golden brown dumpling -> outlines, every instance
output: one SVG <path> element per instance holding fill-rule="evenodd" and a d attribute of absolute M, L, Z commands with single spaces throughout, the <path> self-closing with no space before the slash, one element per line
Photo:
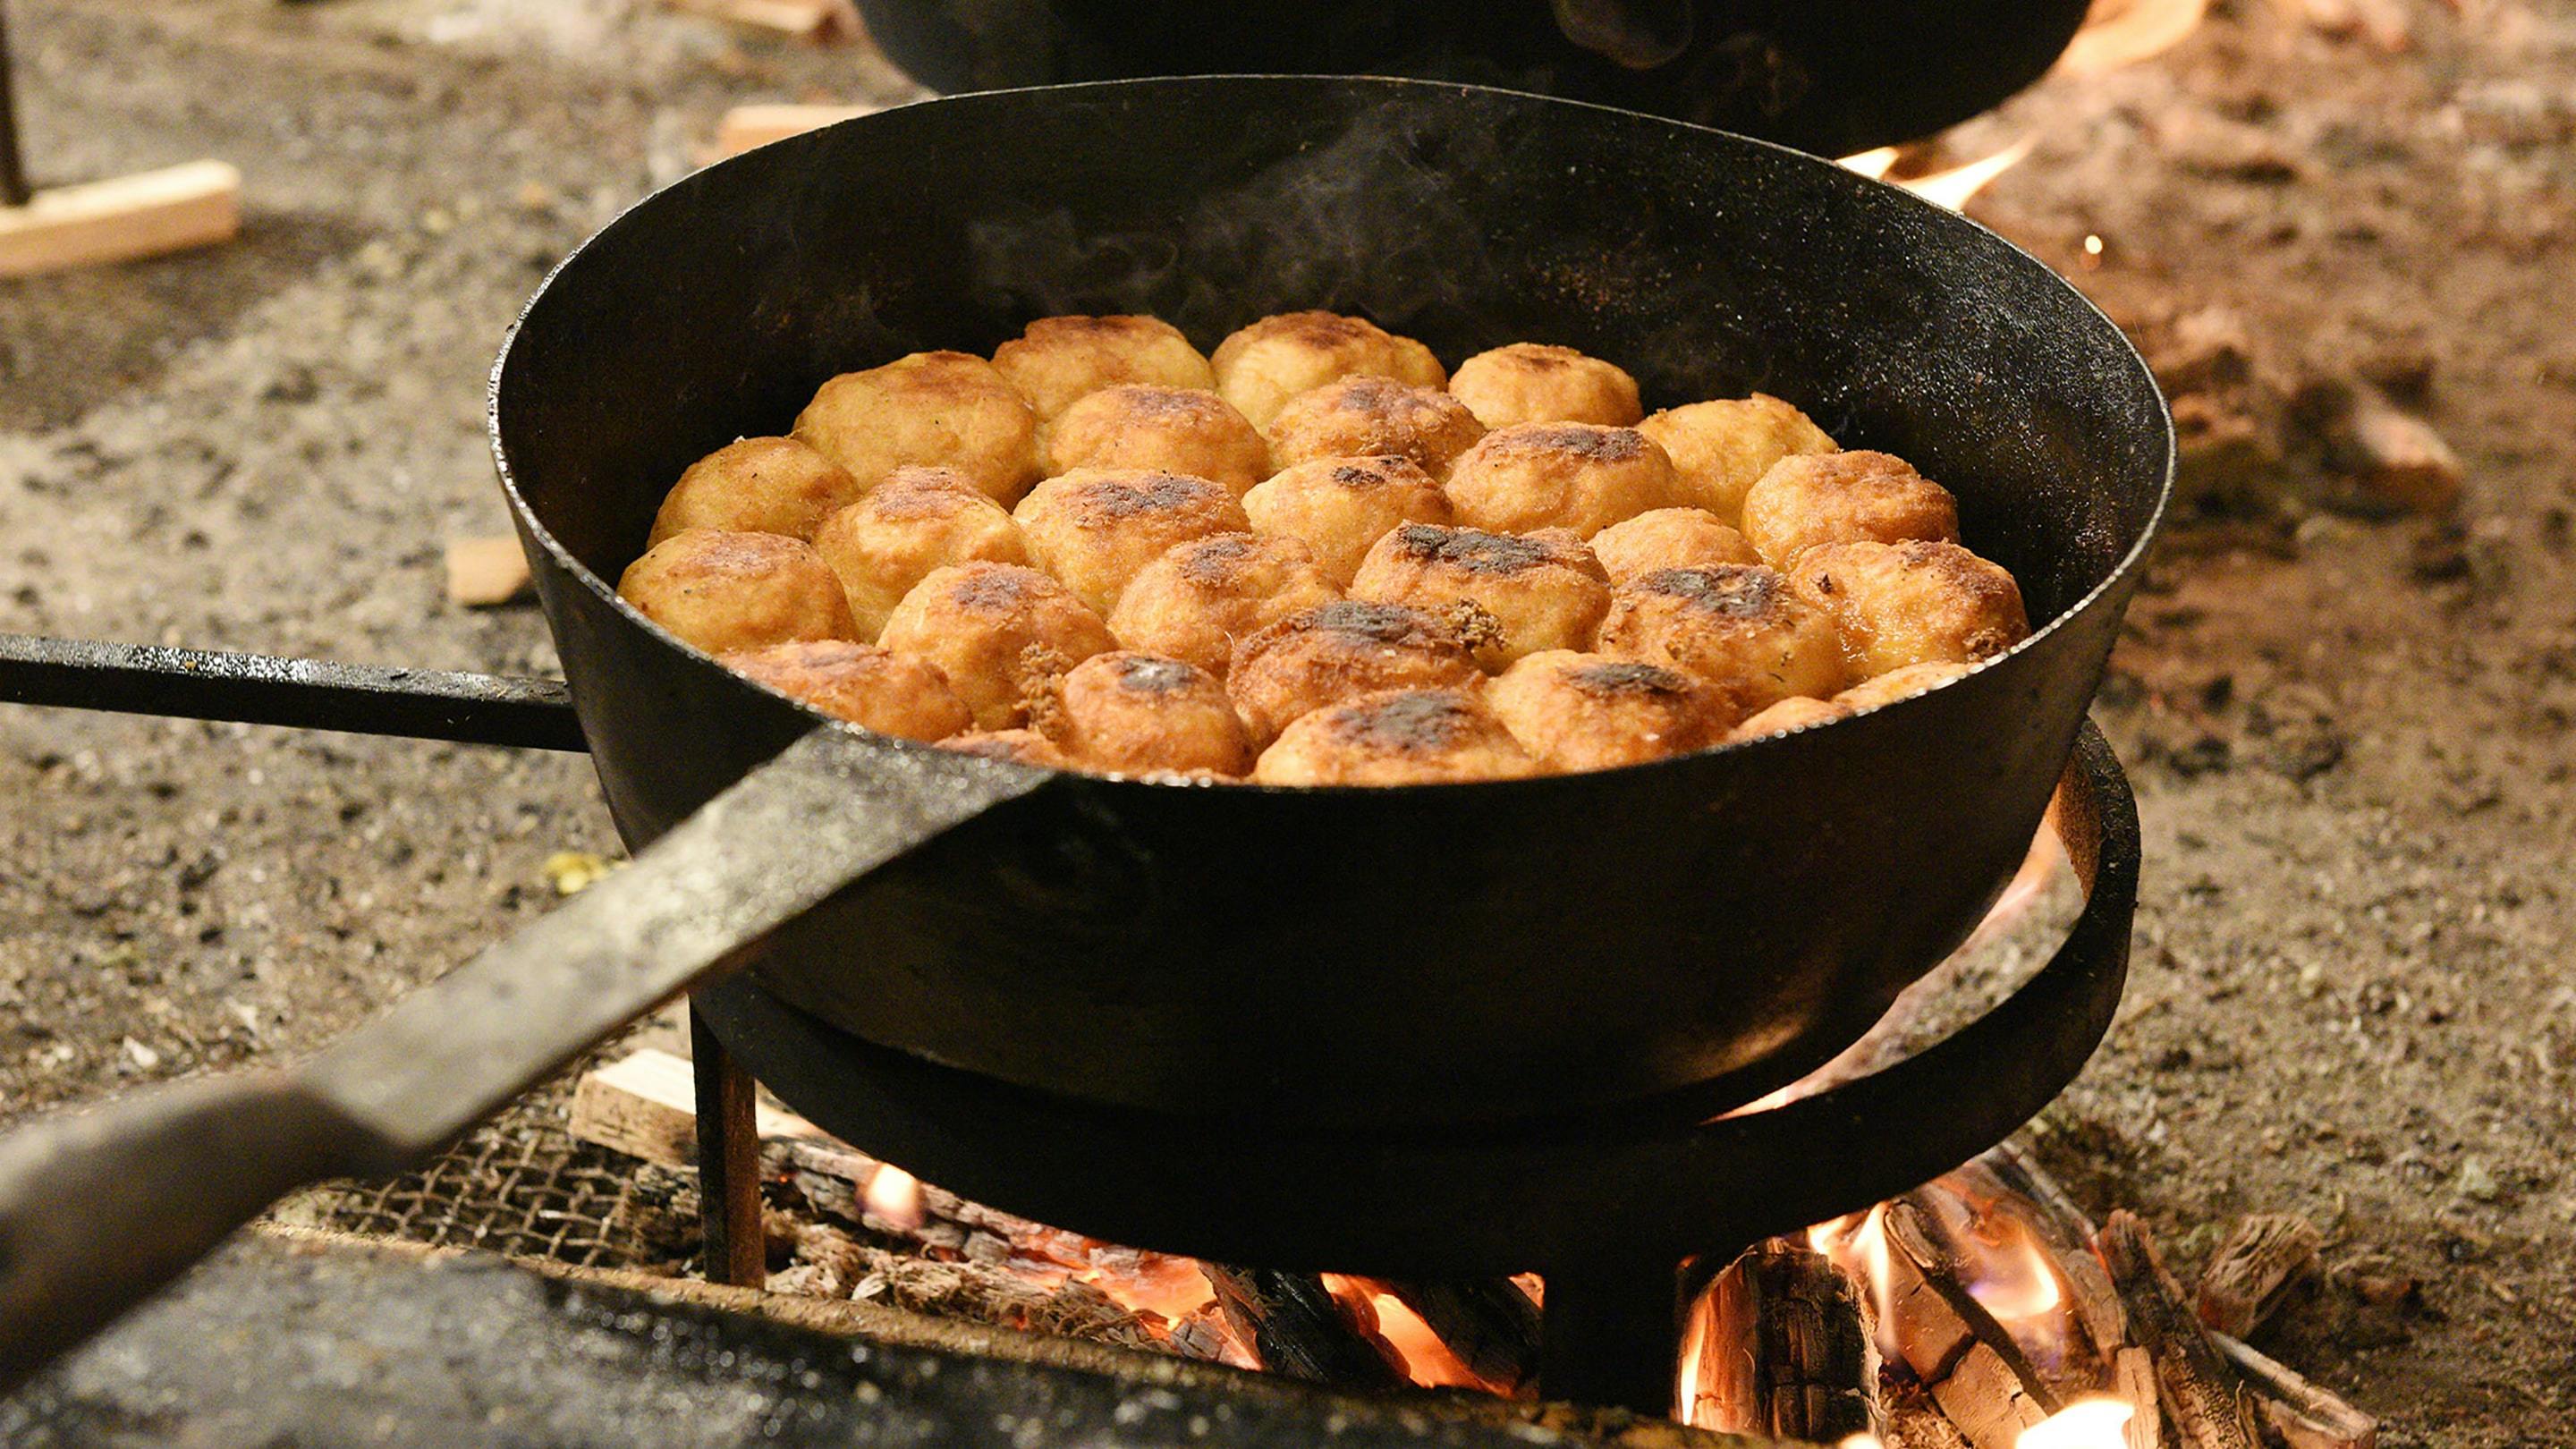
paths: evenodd
<path fill-rule="evenodd" d="M 882 734 L 921 741 L 937 741 L 970 728 L 972 715 L 937 666 L 875 646 L 851 641 L 797 641 L 721 656 L 720 662 L 734 672 L 834 716 Z"/>
<path fill-rule="evenodd" d="M 939 667 L 969 707 L 980 730 L 1001 730 L 1027 722 L 1031 701 L 1051 695 L 1056 679 L 1081 661 L 1116 646 L 1103 622 L 1061 583 L 1030 568 L 979 561 L 941 568 L 928 575 L 895 609 L 879 639 L 882 646 L 921 658 Z"/>
<path fill-rule="evenodd" d="M 1652 414 L 1637 426 L 1667 451 L 1677 473 L 1677 502 L 1708 510 L 1730 526 L 1739 522 L 1744 495 L 1771 466 L 1787 455 L 1832 452 L 1838 446 L 1798 408 L 1778 398 L 1757 393 L 1748 398 L 1697 403 Z"/>
<path fill-rule="evenodd" d="M 1702 567 L 1730 563 L 1754 564 L 1764 561 L 1744 536 L 1701 508 L 1663 508 L 1648 511 L 1604 529 L 1591 538 L 1589 546 L 1615 585 L 1661 569 Z"/>
<path fill-rule="evenodd" d="M 1966 663 L 1940 661 L 1904 666 L 1867 679 L 1835 696 L 1834 703 L 1854 712 L 1876 708 L 1938 688 L 1971 672 L 1973 666 Z"/>
<path fill-rule="evenodd" d="M 1335 601 L 1341 594 L 1304 544 L 1293 538 L 1226 532 L 1172 547 L 1131 580 L 1107 622 L 1124 647 L 1186 661 L 1222 679 L 1228 672 L 1235 643 L 1296 612 Z"/>
<path fill-rule="evenodd" d="M 1534 422 L 1577 422 L 1619 427 L 1636 426 L 1642 415 L 1638 385 L 1632 376 L 1619 367 L 1570 348 L 1534 343 L 1515 343 L 1477 354 L 1462 362 L 1450 379 L 1449 390 L 1489 429 Z"/>
<path fill-rule="evenodd" d="M 1040 422 L 1051 422 L 1080 399 L 1103 388 L 1131 384 L 1205 390 L 1214 388 L 1214 375 L 1205 359 L 1177 328 L 1149 316 L 1120 315 L 1098 316 L 1067 315 L 1037 319 L 1029 324 L 1021 337 L 1004 343 L 994 352 L 993 365 L 1002 377 L 1026 399 Z"/>
<path fill-rule="evenodd" d="M 866 495 L 825 520 L 814 536 L 814 547 L 840 580 L 861 638 L 875 639 L 900 600 L 935 568 L 971 561 L 1027 564 L 1027 550 L 1012 516 L 957 471 L 943 468 L 900 467 Z"/>
<path fill-rule="evenodd" d="M 1320 459 L 1287 467 L 1246 494 L 1242 504 L 1255 530 L 1264 534 L 1298 539 L 1311 548 L 1327 576 L 1338 586 L 1347 587 L 1367 552 L 1379 538 L 1402 522 L 1448 524 L 1454 514 L 1438 482 L 1410 460 L 1395 458 Z"/>
<path fill-rule="evenodd" d="M 1050 735 L 1068 756 L 1085 769 L 1131 774 L 1166 771 L 1242 776 L 1252 765 L 1251 747 L 1221 680 L 1182 661 L 1131 651 L 1112 651 L 1085 660 L 1065 677 Z"/>
<path fill-rule="evenodd" d="M 2029 627 L 2017 583 L 2005 569 L 1956 544 L 1920 540 L 1892 544 L 1862 542 L 1821 545 L 1803 552 L 1789 577 L 1799 594 L 1834 620 L 1854 679 L 1869 679 L 1909 665 L 1936 662 L 1973 663 L 2010 648 L 2028 635 Z"/>
<path fill-rule="evenodd" d="M 1598 651 L 1696 674 L 1729 694 L 1740 712 L 1750 714 L 1793 694 L 1828 698 L 1847 683 L 1842 651 L 1830 617 L 1801 599 L 1778 572 L 1760 565 L 1721 565 L 1708 568 L 1664 570 L 1644 576 L 1618 589 L 1598 634 Z"/>
<path fill-rule="evenodd" d="M 1313 710 L 1294 721 L 1259 758 L 1253 777 L 1258 784 L 1301 786 L 1431 784 L 1528 777 L 1542 772 L 1542 767 L 1472 692 L 1459 689 L 1404 689 L 1369 694 L 1341 705 Z"/>
<path fill-rule="evenodd" d="M 1403 606 L 1342 601 L 1297 613 L 1239 642 L 1228 677 L 1229 692 L 1256 748 L 1268 744 L 1290 720 L 1323 706 L 1384 688 L 1473 686 L 1481 677 L 1466 647 L 1446 621 Z"/>
<path fill-rule="evenodd" d="M 1948 490 L 1924 477 L 1901 458 L 1868 449 L 1829 453 L 1792 455 L 1773 465 L 1745 496 L 1742 515 L 1744 536 L 1774 567 L 1788 568 L 1805 549 L 1827 543 L 1866 541 L 1894 543 L 1912 539 L 1958 542 L 1958 505 Z"/>
<path fill-rule="evenodd" d="M 1021 502 L 1014 515 L 1035 563 L 1065 583 L 1084 603 L 1103 615 L 1111 612 L 1129 581 L 1175 544 L 1220 533 L 1248 531 L 1249 522 L 1236 499 L 1222 487 L 1206 480 L 1150 470 L 1082 469 L 1043 481 Z"/>
<path fill-rule="evenodd" d="M 1852 712 L 1850 707 L 1835 700 L 1826 700 L 1800 696 L 1792 696 L 1778 701 L 1741 722 L 1726 736 L 1729 743 L 1747 741 L 1844 718 Z"/>
<path fill-rule="evenodd" d="M 856 631 L 838 580 L 810 545 L 783 535 L 692 528 L 656 544 L 622 573 L 618 594 L 654 622 L 696 648 L 719 655 L 799 640 L 851 639 Z"/>
<path fill-rule="evenodd" d="M 1574 772 L 1639 763 L 1702 748 L 1718 742 L 1740 713 L 1726 693 L 1690 674 L 1640 662 L 1565 650 L 1551 650 L 1525 656 L 1485 687 L 1485 700 L 1520 742 L 1555 771 Z"/>
<path fill-rule="evenodd" d="M 1072 769 L 1074 763 L 1046 737 L 1035 730 L 1024 728 L 972 731 L 955 735 L 938 742 L 940 748 L 1000 761 L 1056 769 Z"/>
<path fill-rule="evenodd" d="M 1612 524 L 1676 502 L 1674 471 L 1662 448 L 1638 430 L 1567 422 L 1511 425 L 1488 434 L 1457 461 L 1445 487 L 1458 522 L 1493 532 L 1526 533 L 1553 527 L 1567 528 L 1586 539 Z"/>
<path fill-rule="evenodd" d="M 1239 497 L 1269 472 L 1269 452 L 1261 436 L 1233 407 L 1212 391 L 1126 384 L 1092 392 L 1066 409 L 1047 432 L 1047 474 L 1055 475 L 1083 468 L 1147 469 L 1207 478 Z"/>
<path fill-rule="evenodd" d="M 1227 336 L 1211 356 L 1216 389 L 1257 427 L 1266 429 L 1285 403 L 1300 394 L 1346 376 L 1367 372 L 1417 386 L 1442 387 L 1448 379 L 1436 357 L 1421 342 L 1391 334 L 1363 319 L 1321 311 L 1303 311 L 1265 317 Z"/>
<path fill-rule="evenodd" d="M 685 471 L 659 507 L 648 540 L 648 547 L 690 528 L 769 533 L 809 540 L 825 517 L 859 497 L 862 486 L 849 471 L 793 437 L 743 438 L 698 460 Z"/>
<path fill-rule="evenodd" d="M 1561 529 L 1524 536 L 1406 523 L 1380 539 L 1359 568 L 1350 590 L 1353 598 L 1406 605 L 1440 616 L 1464 600 L 1482 611 L 1481 636 L 1470 640 L 1480 665 L 1494 671 L 1536 651 L 1585 649 L 1609 605 L 1611 591 L 1606 574 L 1587 548 Z"/>
<path fill-rule="evenodd" d="M 1404 457 L 1435 478 L 1445 478 L 1456 458 L 1483 436 L 1485 428 L 1458 399 L 1434 387 L 1413 386 L 1371 373 L 1342 378 L 1295 396 L 1284 405 L 1266 429 L 1272 457 L 1280 467 L 1322 459 L 1349 457 Z"/>
<path fill-rule="evenodd" d="M 1019 393 L 984 359 L 960 352 L 938 351 L 912 354 L 880 367 L 839 375 L 824 383 L 795 421 L 794 436 L 847 467 L 863 489 L 873 487 L 899 466 L 920 465 L 953 467 L 1005 506 L 1019 498 L 1036 476 L 1036 417 Z"/>

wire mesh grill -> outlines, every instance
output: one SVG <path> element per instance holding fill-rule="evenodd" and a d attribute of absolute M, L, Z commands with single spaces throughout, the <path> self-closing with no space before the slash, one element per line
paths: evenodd
<path fill-rule="evenodd" d="M 326 1225 L 342 1232 L 442 1246 L 470 1247 L 591 1267 L 631 1268 L 670 1259 L 674 1227 L 693 1218 L 693 1206 L 676 1202 L 685 1179 L 572 1137 L 556 1122 L 513 1114 L 482 1126 L 425 1168 L 386 1182 L 341 1184 L 324 1211 Z"/>

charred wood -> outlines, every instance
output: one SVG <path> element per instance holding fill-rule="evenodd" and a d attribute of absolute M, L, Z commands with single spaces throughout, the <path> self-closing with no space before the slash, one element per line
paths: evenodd
<path fill-rule="evenodd" d="M 1694 1404 L 1685 1406 L 1687 1420 L 1702 1426 L 1769 1437 L 1827 1443 L 1884 1429 L 1877 1402 L 1878 1361 L 1862 1301 L 1853 1283 L 1823 1255 L 1784 1240 L 1776 1240 L 1747 1252 L 1712 1281 L 1705 1303 L 1710 1331 L 1700 1363 Z"/>
<path fill-rule="evenodd" d="M 1253 1344 L 1264 1368 L 1284 1375 L 1347 1388 L 1392 1388 L 1406 1381 L 1394 1349 L 1372 1332 L 1362 1332 L 1319 1275 L 1232 1267 L 1204 1262 L 1200 1265 L 1221 1309 L 1240 1337 Z"/>
<path fill-rule="evenodd" d="M 2161 1262 L 2145 1223 L 2129 1212 L 2114 1211 L 2097 1236 L 2098 1248 L 2125 1306 L 2131 1341 L 2152 1353 L 2160 1400 L 2186 1449 L 2259 1449 L 2263 1442 L 2255 1402 L 2233 1367 L 2220 1355 L 2189 1308 L 2178 1285 Z"/>
<path fill-rule="evenodd" d="M 1471 1280 L 1387 1280 L 1381 1285 L 1421 1319 L 1479 1379 L 1505 1393 L 1515 1393 L 1533 1382 L 1539 1353 L 1540 1317 L 1537 1305 L 1510 1279 Z"/>

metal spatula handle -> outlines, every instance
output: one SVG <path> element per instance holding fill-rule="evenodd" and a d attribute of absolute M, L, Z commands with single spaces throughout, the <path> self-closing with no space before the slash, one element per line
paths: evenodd
<path fill-rule="evenodd" d="M 0 1393 L 157 1290 L 279 1195 L 317 1179 L 388 1174 L 427 1155 L 591 1045 L 697 982 L 744 960 L 769 933 L 871 871 L 969 819 L 1045 785 L 1051 773 L 936 750 L 896 751 L 837 727 L 817 729 L 707 805 L 617 872 L 290 1071 L 211 1080 L 134 1096 L 84 1114 L 45 1120 L 0 1140 Z"/>

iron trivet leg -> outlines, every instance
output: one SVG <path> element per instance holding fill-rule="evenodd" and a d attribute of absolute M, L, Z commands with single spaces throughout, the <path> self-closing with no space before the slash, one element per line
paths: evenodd
<path fill-rule="evenodd" d="M 760 1191 L 760 1150 L 756 1118 L 756 1083 L 750 1074 L 730 1055 L 694 1009 L 690 1013 L 691 1051 L 695 1088 L 704 1262 L 710 1281 L 759 1288 L 766 1280 L 766 1249 Z"/>
<path fill-rule="evenodd" d="M 1672 1415 L 1682 1330 L 1676 1258 L 1639 1256 L 1631 1258 L 1598 1260 L 1545 1274 L 1538 1391 L 1546 1399 L 1625 1408 L 1660 1419 Z"/>

